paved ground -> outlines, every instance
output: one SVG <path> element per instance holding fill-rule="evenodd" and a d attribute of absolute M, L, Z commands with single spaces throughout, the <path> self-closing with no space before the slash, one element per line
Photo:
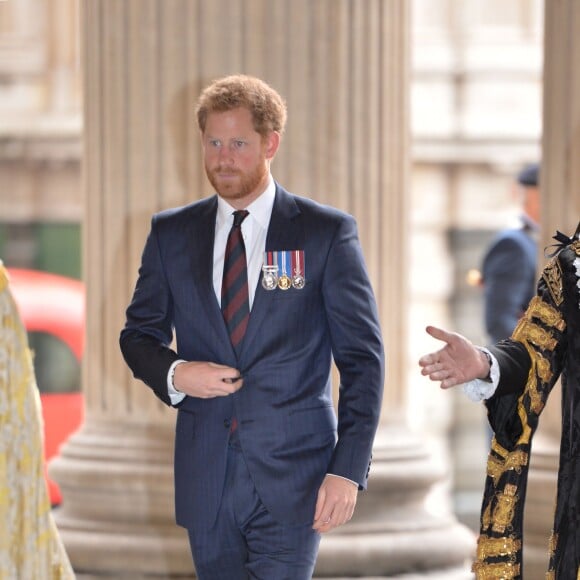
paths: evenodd
<path fill-rule="evenodd" d="M 387 578 L 390 580 L 472 580 L 475 576 L 467 569 L 462 572 L 453 571 L 419 574 L 410 574 L 394 576 L 368 577 L 361 577 L 355 579 L 351 577 L 347 578 L 324 578 L 324 579 L 315 577 L 314 580 L 384 580 Z"/>
<path fill-rule="evenodd" d="M 384 580 L 387 578 L 391 580 L 471 580 L 475 577 L 466 567 L 465 571 L 442 571 L 435 573 L 413 574 L 408 574 L 395 576 L 365 577 L 356 577 L 358 578 L 347 577 L 327 578 L 315 577 L 314 580 Z M 98 576 L 77 574 L 77 580 L 170 580 L 169 578 L 163 579 L 156 576 L 132 575 L 116 575 Z M 173 577 L 177 580 L 179 577 Z"/>
<path fill-rule="evenodd" d="M 387 578 L 390 580 L 473 580 L 474 576 L 470 571 L 468 567 L 463 571 L 452 570 L 427 573 L 417 573 L 393 576 L 367 577 L 362 577 L 355 579 L 358 580 L 384 580 Z M 315 577 L 314 580 L 355 580 L 352 578 L 321 578 Z"/>

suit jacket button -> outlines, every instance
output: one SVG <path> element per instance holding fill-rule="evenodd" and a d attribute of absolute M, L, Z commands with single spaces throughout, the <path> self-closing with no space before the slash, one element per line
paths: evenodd
<path fill-rule="evenodd" d="M 229 429 L 231 425 L 231 423 L 229 419 L 225 419 L 224 422 L 224 427 L 227 429 Z"/>

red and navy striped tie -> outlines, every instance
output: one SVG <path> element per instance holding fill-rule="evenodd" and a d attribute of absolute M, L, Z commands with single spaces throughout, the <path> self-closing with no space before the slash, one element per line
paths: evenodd
<path fill-rule="evenodd" d="M 225 253 L 222 287 L 221 308 L 229 333 L 231 341 L 237 353 L 245 333 L 249 318 L 249 303 L 246 252 L 241 230 L 241 224 L 250 212 L 246 210 L 239 210 L 234 212 L 234 221 L 228 237 Z"/>

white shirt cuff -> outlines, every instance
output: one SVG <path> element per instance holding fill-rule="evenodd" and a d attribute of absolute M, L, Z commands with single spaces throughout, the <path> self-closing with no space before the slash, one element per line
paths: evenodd
<path fill-rule="evenodd" d="M 182 401 L 186 397 L 185 393 L 180 392 L 175 389 L 173 382 L 173 378 L 176 366 L 187 361 L 179 359 L 172 363 L 169 369 L 167 377 L 167 384 L 168 394 L 171 401 L 172 405 L 176 405 Z"/>
<path fill-rule="evenodd" d="M 339 478 L 349 482 L 355 485 L 357 488 L 358 490 L 358 483 L 346 477 L 335 474 L 327 473 L 328 476 Z"/>
<path fill-rule="evenodd" d="M 464 384 L 463 385 L 463 391 L 470 400 L 474 402 L 479 402 L 491 398 L 495 392 L 498 386 L 500 378 L 500 370 L 498 362 L 494 355 L 487 349 L 479 346 L 480 350 L 488 354 L 491 360 L 490 373 L 491 382 L 481 379 L 475 379 Z"/>

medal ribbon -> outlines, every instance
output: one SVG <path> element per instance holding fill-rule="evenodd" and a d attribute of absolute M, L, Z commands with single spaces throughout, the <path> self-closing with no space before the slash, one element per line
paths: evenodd
<path fill-rule="evenodd" d="M 278 254 L 279 254 L 278 261 L 280 276 L 288 276 L 287 266 L 288 262 L 288 258 L 290 253 L 289 251 L 279 251 Z M 281 267 L 281 271 L 280 273 L 280 269 Z"/>
<path fill-rule="evenodd" d="M 304 258 L 304 250 L 294 250 L 291 255 L 292 261 L 292 272 L 293 276 L 300 276 L 305 277 Z"/>
<path fill-rule="evenodd" d="M 277 279 L 284 277 L 292 281 L 293 286 L 300 289 L 304 286 L 305 272 L 305 263 L 304 250 L 286 250 L 282 251 L 264 251 L 263 268 L 264 271 L 275 269 L 276 273 L 275 275 Z M 297 278 L 299 283 L 295 283 Z"/>

